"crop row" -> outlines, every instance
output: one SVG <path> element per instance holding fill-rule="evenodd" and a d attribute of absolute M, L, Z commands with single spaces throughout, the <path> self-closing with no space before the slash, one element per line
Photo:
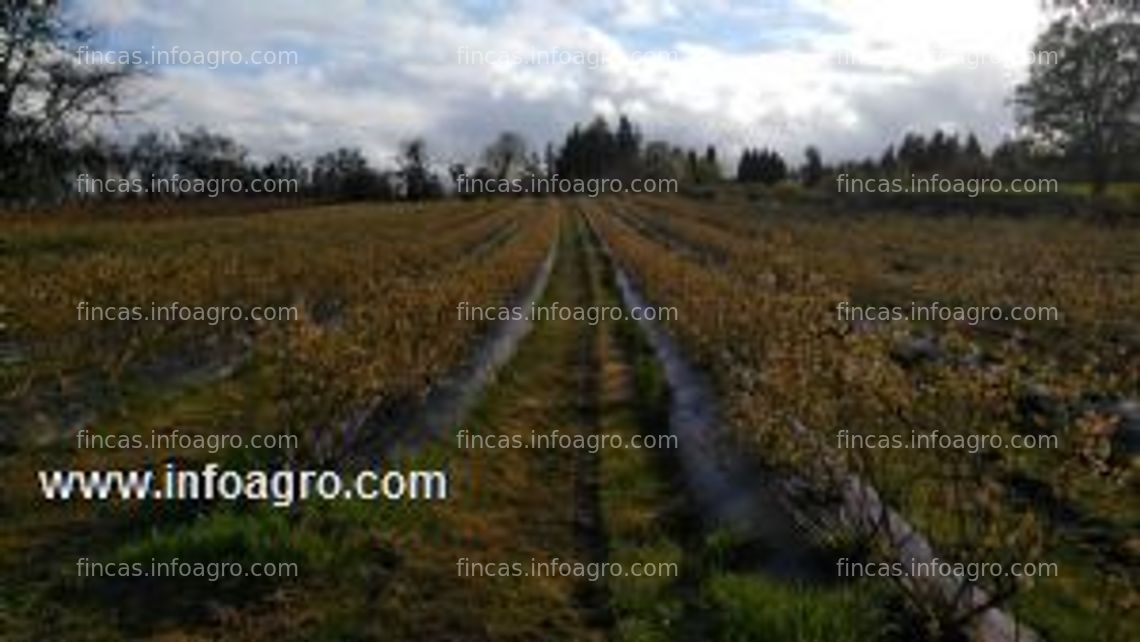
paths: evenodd
<path fill-rule="evenodd" d="M 816 498 L 834 497 L 839 477 L 818 464 L 827 452 L 840 452 L 842 468 L 867 478 L 934 540 L 937 549 L 951 558 L 982 561 L 1064 560 L 1061 577 L 1039 582 L 1035 587 L 1000 581 L 987 587 L 998 594 L 1019 590 L 1018 609 L 1043 630 L 1079 636 L 1101 616 L 1135 601 L 1135 467 L 1127 449 L 1124 405 L 1138 389 L 1136 332 L 1140 291 L 1134 271 L 1135 232 L 1099 230 L 1061 221 L 1033 222 L 905 219 L 890 217 L 846 221 L 757 214 L 739 206 L 641 198 L 593 208 L 592 219 L 654 305 L 677 306 L 680 320 L 668 328 L 715 381 L 728 438 L 790 474 L 811 477 Z M 985 327 L 949 322 L 854 323 L 837 315 L 838 302 L 906 305 L 938 300 L 947 304 L 1007 306 L 1026 303 L 1055 305 L 1065 315 L 1051 327 L 1004 322 Z M 842 429 L 857 435 L 905 435 L 936 430 L 949 435 L 1058 436 L 1058 448 L 972 452 L 950 449 L 841 449 L 837 436 Z"/>
<path fill-rule="evenodd" d="M 290 428 L 329 426 L 364 399 L 404 399 L 419 396 L 463 355 L 482 327 L 456 318 L 458 301 L 500 302 L 520 288 L 539 265 L 554 236 L 553 217 L 536 215 L 518 204 L 470 207 L 448 204 L 417 209 L 367 206 L 332 207 L 217 220 L 196 218 L 146 222 L 12 223 L 0 230 L 0 291 L 4 292 L 2 388 L 8 411 L 2 418 L 7 438 L 20 429 L 66 432 L 76 418 L 88 417 L 69 408 L 117 404 L 139 387 L 173 387 L 249 366 L 271 374 L 277 399 L 288 401 Z M 148 316 L 153 307 L 174 303 L 185 309 L 234 308 L 247 313 L 256 307 L 285 309 L 287 320 L 99 320 L 92 309 L 136 307 Z"/>

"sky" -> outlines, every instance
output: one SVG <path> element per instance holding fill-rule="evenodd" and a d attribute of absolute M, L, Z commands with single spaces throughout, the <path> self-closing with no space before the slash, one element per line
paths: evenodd
<path fill-rule="evenodd" d="M 573 123 L 626 112 L 641 128 L 645 137 L 700 148 L 715 143 L 723 160 L 735 157 L 745 147 L 773 147 L 798 162 L 806 145 L 818 145 L 827 161 L 875 155 L 908 131 L 973 131 L 989 147 L 1014 131 L 1010 96 L 1025 74 L 1036 36 L 1045 25 L 1036 0 L 495 0 L 71 0 L 69 10 L 101 33 L 88 56 L 121 57 L 126 52 L 147 58 L 162 51 L 169 59 L 131 87 L 131 99 L 141 110 L 113 127 L 123 137 L 143 128 L 184 129 L 199 125 L 233 136 L 260 158 L 283 152 L 308 158 L 339 145 L 359 147 L 380 167 L 392 166 L 401 141 L 423 136 L 435 163 L 472 162 L 498 132 L 509 129 L 521 133 L 536 150 L 562 139 Z M 284 59 L 278 64 L 250 64 L 254 56 Z"/>

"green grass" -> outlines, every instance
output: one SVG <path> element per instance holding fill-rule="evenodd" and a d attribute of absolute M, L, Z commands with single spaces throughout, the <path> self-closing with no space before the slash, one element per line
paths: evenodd
<path fill-rule="evenodd" d="M 888 620 L 876 614 L 881 611 L 882 595 L 877 589 L 860 585 L 840 587 L 811 587 L 785 583 L 757 576 L 727 573 L 714 575 L 707 579 L 703 592 L 704 607 L 713 617 L 714 639 L 727 642 L 864 642 L 883 639 L 890 628 Z"/>

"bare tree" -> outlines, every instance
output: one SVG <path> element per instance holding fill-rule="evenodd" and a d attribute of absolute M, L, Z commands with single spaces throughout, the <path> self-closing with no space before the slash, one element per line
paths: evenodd
<path fill-rule="evenodd" d="M 421 138 L 416 138 L 402 144 L 399 162 L 400 166 L 399 175 L 404 184 L 405 196 L 408 200 L 416 201 L 440 197 L 443 191 L 437 176 L 431 171 L 426 142 Z"/>
<path fill-rule="evenodd" d="M 516 132 L 507 131 L 501 133 L 497 139 L 484 150 L 484 162 L 493 177 L 500 180 L 509 177 L 512 171 L 517 168 L 521 168 L 527 161 L 528 155 L 528 145 L 524 137 Z"/>
<path fill-rule="evenodd" d="M 68 150 L 96 119 L 121 112 L 120 100 L 123 83 L 133 72 L 132 67 L 110 64 L 92 64 L 81 55 L 91 46 L 92 31 L 72 24 L 65 17 L 61 0 L 0 0 L 0 198 L 25 197 L 32 193 L 57 187 L 62 167 L 67 162 Z"/>

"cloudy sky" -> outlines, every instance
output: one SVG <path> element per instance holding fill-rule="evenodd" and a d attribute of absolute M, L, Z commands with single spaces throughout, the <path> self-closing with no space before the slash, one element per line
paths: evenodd
<path fill-rule="evenodd" d="M 986 145 L 999 141 L 1012 127 L 1009 96 L 1023 74 L 1042 20 L 1035 0 L 373 0 L 72 0 L 71 9 L 103 31 L 96 46 L 107 54 L 164 52 L 184 60 L 190 55 L 249 59 L 267 52 L 295 52 L 295 64 L 166 64 L 135 88 L 135 99 L 149 106 L 139 117 L 119 128 L 208 126 L 236 137 L 261 156 L 279 151 L 308 156 L 341 144 L 360 147 L 379 164 L 390 165 L 400 140 L 423 135 L 438 162 L 469 160 L 501 129 L 519 130 L 538 148 L 561 137 L 572 123 L 624 111 L 634 117 L 647 136 L 695 146 L 715 143 L 729 159 L 743 146 L 773 146 L 799 160 L 803 146 L 815 142 L 829 159 L 877 153 L 907 130 L 930 130 L 937 126 L 977 132 Z"/>

